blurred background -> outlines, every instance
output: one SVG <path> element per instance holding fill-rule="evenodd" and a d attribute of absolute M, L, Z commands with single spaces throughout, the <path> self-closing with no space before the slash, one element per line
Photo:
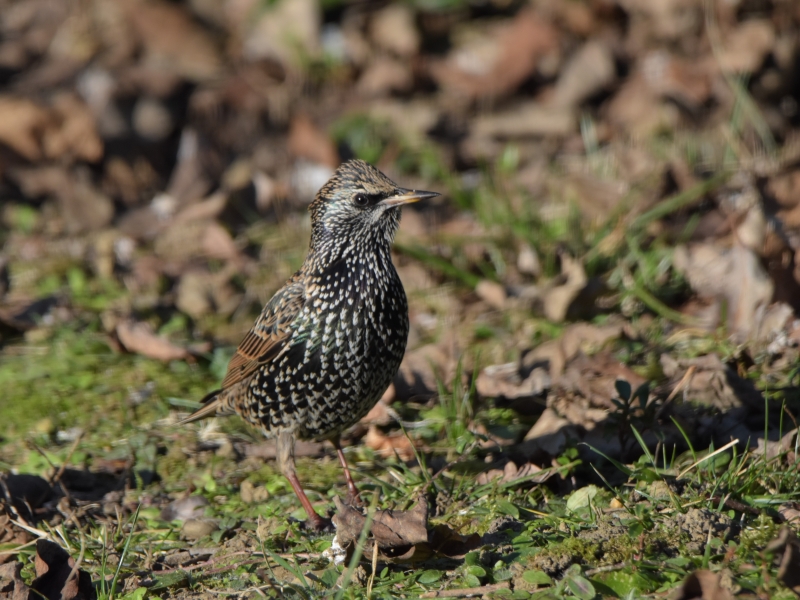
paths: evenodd
<path fill-rule="evenodd" d="M 527 444 L 525 457 L 546 461 L 564 451 L 568 439 L 588 439 L 633 392 L 648 381 L 642 403 L 681 396 L 721 409 L 748 406 L 763 417 L 763 388 L 790 386 L 798 339 L 800 216 L 800 4 L 790 0 L 411 0 L 399 2 L 328 0 L 0 0 L 0 406 L 8 465 L 27 455 L 13 441 L 30 432 L 61 444 L 75 438 L 75 423 L 112 438 L 125 423 L 186 411 L 220 380 L 229 355 L 264 304 L 303 261 L 309 234 L 308 203 L 341 161 L 357 156 L 377 166 L 402 186 L 441 191 L 443 196 L 405 210 L 394 257 L 410 299 L 412 329 L 404 368 L 375 414 L 351 435 L 367 438 L 372 450 L 410 452 L 407 437 L 392 436 L 390 415 L 425 416 L 414 436 L 457 446 L 477 432 Z M 471 384 L 485 404 L 458 405 L 464 431 L 443 433 L 444 412 L 429 403 L 440 388 Z M 737 427 L 764 435 L 764 422 L 743 422 L 743 411 L 720 428 L 720 417 L 700 422 L 691 435 L 728 440 Z M 593 442 L 622 457 L 633 442 L 606 436 Z M 652 413 L 642 429 L 658 430 Z"/>
<path fill-rule="evenodd" d="M 0 0 L 0 491 L 0 564 L 19 553 L 25 581 L 34 579 L 34 534 L 65 544 L 104 594 L 115 564 L 122 566 L 129 600 L 211 584 L 238 590 L 271 580 L 254 551 L 314 562 L 331 540 L 307 535 L 285 517 L 306 518 L 284 478 L 274 471 L 274 448 L 236 418 L 179 428 L 175 422 L 220 383 L 232 352 L 267 300 L 303 262 L 311 229 L 307 205 L 340 163 L 354 156 L 371 162 L 403 187 L 439 191 L 443 195 L 405 209 L 393 257 L 409 297 L 411 333 L 402 369 L 376 409 L 346 434 L 347 455 L 362 493 L 401 511 L 426 490 L 437 532 L 451 541 L 442 572 L 372 567 L 377 597 L 417 596 L 430 586 L 514 586 L 516 598 L 560 578 L 591 599 L 590 572 L 626 597 L 671 589 L 696 568 L 733 569 L 737 584 L 774 598 L 779 579 L 795 586 L 796 558 L 786 558 L 776 576 L 770 548 L 780 522 L 798 518 L 797 428 L 800 285 L 800 2 L 793 0 Z M 297 446 L 300 478 L 323 514 L 344 486 L 332 449 L 311 441 Z M 188 578 L 183 567 L 226 547 L 240 564 L 231 579 Z M 324 560 L 303 598 L 335 589 L 341 573 Z M 198 555 L 182 551 L 198 539 Z M 159 570 L 171 577 L 152 587 Z"/>

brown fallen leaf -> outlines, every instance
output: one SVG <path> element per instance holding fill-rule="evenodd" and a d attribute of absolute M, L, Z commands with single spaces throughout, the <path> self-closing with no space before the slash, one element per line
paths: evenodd
<path fill-rule="evenodd" d="M 418 53 L 421 42 L 420 35 L 415 22 L 415 15 L 412 7 L 401 3 L 389 5 L 374 14 L 370 23 L 369 33 L 373 43 L 378 46 L 395 55 L 406 59 Z"/>
<path fill-rule="evenodd" d="M 115 332 L 119 341 L 128 352 L 139 354 L 161 361 L 183 360 L 188 358 L 190 354 L 186 349 L 176 345 L 165 338 L 156 334 L 149 324 L 126 319 L 117 324 Z"/>
<path fill-rule="evenodd" d="M 524 478 L 534 483 L 541 483 L 556 474 L 550 470 L 538 476 L 534 476 L 539 472 L 543 470 L 541 467 L 529 462 L 519 467 L 511 460 L 501 469 L 491 469 L 479 474 L 476 478 L 476 483 L 482 485 L 497 480 L 501 483 L 506 483 L 519 480 Z"/>
<path fill-rule="evenodd" d="M 377 544 L 380 559 L 396 562 L 416 562 L 431 556 L 427 526 L 428 512 L 428 505 L 424 497 L 420 497 L 415 507 L 409 511 L 377 510 L 374 515 L 368 539 L 364 551 L 364 556 L 371 556 L 375 545 Z M 337 512 L 332 519 L 337 531 L 336 535 L 339 545 L 345 548 L 356 544 L 366 523 L 366 516 L 359 510 L 334 497 Z"/>
<path fill-rule="evenodd" d="M 800 520 L 800 506 L 796 503 L 787 503 L 779 505 L 778 514 L 782 521 L 788 523 L 793 523 L 796 525 Z"/>
<path fill-rule="evenodd" d="M 83 570 L 75 569 L 75 560 L 63 549 L 59 545 L 44 539 L 39 539 L 36 545 L 35 569 L 36 577 L 30 586 L 33 591 L 49 600 L 92 600 L 96 598 L 96 592 L 92 584 L 90 575 Z"/>
<path fill-rule="evenodd" d="M 476 549 L 482 545 L 482 539 L 480 535 L 476 533 L 467 536 L 460 534 L 451 528 L 446 524 L 437 524 L 433 528 L 429 535 L 431 547 L 436 555 L 457 560 L 463 559 L 466 554 Z"/>
<path fill-rule="evenodd" d="M 472 99 L 503 96 L 512 92 L 528 77 L 534 72 L 541 58 L 557 47 L 557 38 L 555 29 L 532 10 L 526 9 L 520 11 L 513 20 L 502 26 L 495 28 L 491 35 L 477 43 L 469 43 L 456 47 L 444 61 L 434 62 L 431 66 L 432 77 L 443 86 Z"/>
<path fill-rule="evenodd" d="M 452 344 L 441 342 L 436 344 L 428 344 L 406 353 L 400 368 L 394 380 L 394 385 L 397 401 L 404 401 L 417 397 L 429 398 L 435 396 L 438 392 L 437 381 L 452 382 L 457 364 L 455 358 L 458 354 Z"/>
<path fill-rule="evenodd" d="M 422 498 L 415 508 L 408 512 L 386 511 L 378 511 L 374 523 L 381 519 L 381 524 L 376 534 L 374 524 L 372 531 L 375 537 L 371 545 L 366 548 L 365 555 L 369 556 L 374 549 L 374 542 L 378 541 L 379 559 L 395 563 L 411 563 L 423 561 L 432 557 L 439 557 L 460 560 L 469 552 L 475 550 L 483 544 L 481 536 L 476 533 L 469 535 L 460 534 L 445 524 L 437 524 L 429 532 L 425 533 L 427 518 L 427 505 Z M 351 514 L 346 508 L 352 529 L 346 540 L 352 540 L 352 534 L 357 529 L 360 535 L 364 517 L 356 511 L 357 515 Z M 395 529 L 403 531 L 403 541 L 416 540 L 412 544 L 391 547 L 383 544 L 397 542 L 399 538 L 395 534 Z M 346 546 L 352 543 L 339 541 L 341 545 Z"/>
<path fill-rule="evenodd" d="M 16 556 L 12 548 L 14 546 L 20 546 L 29 542 L 32 539 L 29 533 L 13 525 L 11 521 L 12 517 L 8 514 L 3 514 L 4 506 L 0 503 L 0 546 L 8 549 L 0 554 L 0 564 L 7 562 Z M 0 573 L 0 598 L 3 593 L 2 578 L 4 578 Z"/>
<path fill-rule="evenodd" d="M 767 19 L 749 19 L 744 21 L 734 29 L 725 35 L 724 46 L 717 57 L 722 70 L 737 73 L 751 73 L 757 71 L 774 47 L 776 35 L 774 25 Z"/>
<path fill-rule="evenodd" d="M 138 37 L 143 50 L 142 64 L 156 72 L 161 71 L 195 82 L 210 80 L 220 74 L 222 67 L 222 60 L 214 40 L 209 32 L 200 26 L 186 7 L 172 4 L 168 2 L 150 2 L 143 4 L 135 3 L 123 3 L 126 21 Z"/>
<path fill-rule="evenodd" d="M 582 352 L 590 354 L 599 350 L 609 341 L 617 338 L 622 334 L 623 328 L 621 324 L 610 323 L 602 326 L 598 326 L 586 323 L 576 323 L 567 327 L 559 339 L 546 342 L 520 357 L 520 375 L 529 374 L 538 367 L 548 368 L 550 378 L 557 379 L 563 375 L 566 364 Z"/>
<path fill-rule="evenodd" d="M 720 575 L 707 570 L 698 570 L 688 576 L 675 596 L 675 600 L 733 600 L 733 596 L 730 590 L 726 589 L 721 586 L 721 579 Z"/>
<path fill-rule="evenodd" d="M 796 438 L 798 433 L 798 429 L 794 429 L 783 435 L 779 440 L 766 440 L 761 436 L 757 441 L 757 447 L 755 451 L 760 455 L 765 456 L 769 461 L 781 455 L 786 465 L 795 465 L 796 457 L 794 450 L 796 446 Z"/>
<path fill-rule="evenodd" d="M 255 444 L 246 444 L 244 450 L 244 454 L 249 457 L 255 457 L 263 459 L 275 459 L 277 456 L 277 447 L 274 440 L 269 440 Z M 325 445 L 321 442 L 298 440 L 295 444 L 295 448 L 294 453 L 295 457 L 322 457 L 325 453 Z"/>
<path fill-rule="evenodd" d="M 591 356 L 580 354 L 568 363 L 562 376 L 558 379 L 556 384 L 559 389 L 579 395 L 587 399 L 589 407 L 614 410 L 616 406 L 611 400 L 618 398 L 616 382 L 622 380 L 629 383 L 634 393 L 647 379 L 639 375 L 615 358 L 610 352 L 603 351 Z"/>
<path fill-rule="evenodd" d="M 548 100 L 551 105 L 568 106 L 576 106 L 588 98 L 606 89 L 616 79 L 616 70 L 612 51 L 607 43 L 594 39 L 587 42 L 575 52 L 563 68 L 555 87 L 553 94 Z"/>
<path fill-rule="evenodd" d="M 48 111 L 28 99 L 5 96 L 0 96 L 0 114 L 4 115 L 0 122 L 0 140 L 26 159 L 33 161 L 37 160 L 41 157 L 42 151 L 40 139 L 50 119 Z"/>
<path fill-rule="evenodd" d="M 77 95 L 70 93 L 59 93 L 53 100 L 53 126 L 46 129 L 42 139 L 42 143 L 46 157 L 54 159 L 66 156 L 90 162 L 97 162 L 102 158 L 104 150 L 103 143 L 96 130 L 94 118 L 89 108 Z"/>
<path fill-rule="evenodd" d="M 789 526 L 784 525 L 777 536 L 767 544 L 765 551 L 775 553 L 780 555 L 780 564 L 777 575 L 779 580 L 796 594 L 800 596 L 800 541 Z"/>
<path fill-rule="evenodd" d="M 33 516 L 31 512 L 39 508 L 54 495 L 51 484 L 46 480 L 38 475 L 26 474 L 0 473 L 0 497 L 12 503 L 14 509 L 27 519 Z"/>
<path fill-rule="evenodd" d="M 391 383 L 389 387 L 378 402 L 359 422 L 364 425 L 387 425 L 393 421 L 394 417 L 390 408 L 390 405 L 394 398 L 395 394 L 393 385 Z"/>
<path fill-rule="evenodd" d="M 681 384 L 681 393 L 686 401 L 699 403 L 725 410 L 745 405 L 753 410 L 763 410 L 764 402 L 763 397 L 750 380 L 743 379 L 729 366 L 722 362 L 715 353 L 691 359 L 675 359 L 667 354 L 662 354 L 660 361 L 664 373 L 670 380 L 672 388 Z M 687 376 L 688 370 L 693 367 L 691 375 Z"/>
<path fill-rule="evenodd" d="M 508 401 L 515 405 L 521 405 L 530 404 L 537 396 L 541 396 L 551 386 L 551 378 L 545 366 L 537 366 L 532 369 L 527 377 L 523 378 L 518 363 L 507 363 L 498 365 L 492 365 L 483 369 L 476 380 L 476 390 L 481 397 L 488 398 L 493 398 L 503 401 Z"/>
<path fill-rule="evenodd" d="M 370 425 L 366 435 L 363 439 L 364 444 L 381 456 L 386 457 L 395 455 L 395 452 L 402 460 L 411 460 L 414 456 L 414 446 L 408 436 L 401 432 L 392 432 L 388 435 L 383 433 L 376 425 Z"/>
<path fill-rule="evenodd" d="M 24 582 L 21 577 L 21 570 L 24 565 L 20 562 L 15 562 L 0 566 L 0 597 L 4 600 L 27 600 L 32 596 L 30 588 Z"/>
<path fill-rule="evenodd" d="M 765 310 L 773 296 L 774 285 L 761 264 L 759 257 L 751 250 L 740 245 L 725 249 L 715 242 L 676 247 L 674 258 L 675 269 L 686 277 L 691 287 L 701 296 L 713 299 L 718 303 L 727 305 L 727 326 L 739 341 L 747 340 L 759 330 L 759 325 Z"/>
<path fill-rule="evenodd" d="M 289 132 L 288 147 L 290 153 L 299 158 L 304 158 L 314 163 L 322 164 L 334 169 L 339 165 L 340 161 L 339 155 L 333 140 L 315 124 L 307 114 L 301 112 L 292 119 Z"/>

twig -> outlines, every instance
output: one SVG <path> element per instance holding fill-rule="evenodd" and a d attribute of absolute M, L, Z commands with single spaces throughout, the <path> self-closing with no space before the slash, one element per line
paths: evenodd
<path fill-rule="evenodd" d="M 503 582 L 496 584 L 491 584 L 479 587 L 447 590 L 433 591 L 424 593 L 419 596 L 421 598 L 454 598 L 465 597 L 482 596 L 486 594 L 504 589 L 509 589 L 509 582 Z"/>
<path fill-rule="evenodd" d="M 680 479 L 687 473 L 694 468 L 700 464 L 717 455 L 725 451 L 731 447 L 739 443 L 739 438 L 731 441 L 715 451 L 703 457 L 679 473 L 676 479 Z"/>
<path fill-rule="evenodd" d="M 35 535 L 40 538 L 46 539 L 55 543 L 57 543 L 51 534 L 40 529 L 31 526 L 21 521 L 12 519 L 10 522 L 24 530 Z"/>

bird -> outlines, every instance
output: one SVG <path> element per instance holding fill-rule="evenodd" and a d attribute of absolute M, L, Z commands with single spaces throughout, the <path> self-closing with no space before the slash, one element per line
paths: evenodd
<path fill-rule="evenodd" d="M 337 453 L 348 489 L 348 501 L 358 503 L 360 499 L 339 441 L 341 433 L 362 418 L 379 400 L 396 375 L 405 352 L 409 330 L 408 306 L 405 291 L 391 258 L 391 249 L 404 205 L 441 195 L 433 192 L 401 188 L 379 170 L 363 160 L 355 159 L 344 162 L 321 188 L 310 205 L 311 233 L 308 252 L 300 269 L 269 300 L 232 357 L 220 388 L 203 397 L 202 406 L 181 422 L 188 423 L 208 417 L 237 414 L 276 441 L 278 468 L 289 482 L 308 516 L 308 525 L 319 531 L 330 527 L 330 521 L 316 513 L 298 479 L 294 457 L 294 440 L 331 441 Z"/>

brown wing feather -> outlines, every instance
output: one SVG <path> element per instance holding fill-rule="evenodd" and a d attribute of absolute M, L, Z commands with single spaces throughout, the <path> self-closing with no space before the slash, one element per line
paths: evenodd
<path fill-rule="evenodd" d="M 285 342 L 290 335 L 290 325 L 301 309 L 305 298 L 303 286 L 293 278 L 267 304 L 253 327 L 243 339 L 231 360 L 221 387 L 225 389 L 249 377 L 262 365 L 271 361 L 283 350 Z"/>

